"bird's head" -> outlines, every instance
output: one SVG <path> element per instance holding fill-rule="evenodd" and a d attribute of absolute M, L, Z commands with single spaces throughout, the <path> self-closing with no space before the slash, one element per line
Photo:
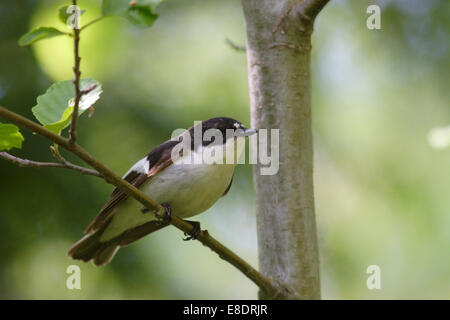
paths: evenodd
<path fill-rule="evenodd" d="M 249 136 L 258 132 L 254 129 L 247 129 L 241 122 L 229 117 L 215 117 L 201 122 L 202 132 L 202 136 L 204 137 L 206 132 L 216 130 L 220 131 L 223 137 L 223 143 L 231 137 L 242 137 Z M 194 127 L 193 127 L 188 130 L 193 134 L 194 132 Z M 200 124 L 197 125 L 200 126 Z"/>

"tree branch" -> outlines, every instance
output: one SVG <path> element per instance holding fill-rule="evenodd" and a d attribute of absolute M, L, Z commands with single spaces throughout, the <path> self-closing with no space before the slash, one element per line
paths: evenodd
<path fill-rule="evenodd" d="M 79 105 L 82 94 L 80 88 L 80 78 L 81 74 L 80 67 L 80 63 L 81 59 L 79 55 L 80 28 L 79 23 L 79 17 L 77 11 L 75 24 L 73 29 L 74 47 L 74 65 L 73 69 L 74 73 L 74 77 L 73 81 L 75 89 L 74 105 L 69 133 L 70 136 L 69 141 L 72 145 L 76 142 L 77 136 L 76 131 L 78 116 Z M 77 6 L 77 1 L 73 0 L 72 2 L 74 6 Z"/>
<path fill-rule="evenodd" d="M 104 177 L 96 171 L 91 169 L 75 165 L 69 162 L 64 159 L 64 162 L 60 163 L 46 162 L 40 162 L 16 157 L 6 152 L 0 152 L 0 158 L 7 160 L 20 166 L 21 167 L 47 168 L 58 168 L 71 169 L 82 173 L 88 175 L 96 176 L 102 178 Z"/>
<path fill-rule="evenodd" d="M 318 14 L 329 1 L 330 0 L 304 0 L 301 6 L 303 11 L 303 14 L 312 20 L 316 19 L 315 18 Z"/>
<path fill-rule="evenodd" d="M 81 30 L 83 30 L 88 27 L 95 23 L 100 21 L 107 16 L 102 16 L 97 18 L 96 18 L 87 23 L 83 26 L 82 25 Z"/>
<path fill-rule="evenodd" d="M 278 151 L 280 155 L 278 172 L 274 175 L 260 175 L 261 164 L 253 165 L 253 176 L 256 196 L 259 268 L 263 275 L 291 289 L 283 298 L 290 299 L 320 299 L 320 270 L 314 207 L 313 168 L 313 147 L 311 123 L 311 79 L 310 70 L 311 36 L 315 13 L 329 1 L 315 0 L 242 0 L 247 36 L 247 58 L 252 127 L 279 129 Z M 260 297 L 271 298 L 262 293 Z"/>
<path fill-rule="evenodd" d="M 227 38 L 226 37 L 225 42 L 229 46 L 236 51 L 245 53 L 246 51 L 246 47 L 241 45 L 239 45 L 233 42 L 231 39 Z"/>
<path fill-rule="evenodd" d="M 129 196 L 134 198 L 147 208 L 155 210 L 158 217 L 165 216 L 165 209 L 159 204 L 150 198 L 144 193 L 129 183 L 118 176 L 111 170 L 93 157 L 85 150 L 80 146 L 63 137 L 24 117 L 0 106 L 0 116 L 10 121 L 19 126 L 27 128 L 33 132 L 38 134 L 61 146 L 75 155 L 100 173 L 106 181 L 114 185 L 124 192 Z M 278 284 L 273 283 L 236 254 L 215 239 L 204 229 L 197 238 L 201 243 L 217 253 L 219 257 L 233 265 L 252 281 L 265 293 L 267 297 L 274 298 L 283 296 L 285 290 Z M 191 233 L 193 230 L 193 226 L 174 214 L 171 221 L 172 225 L 186 233 Z"/>

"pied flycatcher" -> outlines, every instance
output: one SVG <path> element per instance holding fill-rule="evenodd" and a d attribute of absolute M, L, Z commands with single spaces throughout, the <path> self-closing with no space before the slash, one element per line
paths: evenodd
<path fill-rule="evenodd" d="M 177 138 L 165 142 L 154 149 L 145 157 L 139 161 L 124 175 L 124 179 L 147 194 L 151 198 L 162 205 L 166 210 L 166 216 L 170 218 L 172 212 L 182 218 L 188 218 L 204 212 L 209 208 L 221 197 L 227 194 L 231 186 L 235 166 L 238 161 L 225 161 L 226 156 L 231 148 L 238 159 L 245 146 L 244 141 L 245 137 L 258 132 L 253 129 L 246 129 L 239 121 L 225 117 L 219 117 L 200 122 L 187 130 Z M 92 260 L 94 264 L 100 266 L 108 264 L 112 259 L 119 248 L 128 245 L 152 232 L 156 231 L 169 225 L 169 221 L 165 220 L 161 221 L 139 202 L 129 197 L 117 187 L 112 193 L 110 199 L 84 231 L 86 235 L 72 246 L 67 254 L 74 259 L 86 261 Z M 197 161 L 200 152 L 201 157 L 206 154 L 215 155 L 216 160 L 225 160 L 212 162 Z M 194 239 L 200 231 L 200 223 L 189 221 L 194 227 L 194 231 L 186 240 Z M 201 134 L 199 143 L 195 143 L 197 132 Z M 220 134 L 214 137 L 214 131 Z M 223 159 L 217 159 L 218 154 Z M 213 130 L 213 135 L 209 134 Z"/>

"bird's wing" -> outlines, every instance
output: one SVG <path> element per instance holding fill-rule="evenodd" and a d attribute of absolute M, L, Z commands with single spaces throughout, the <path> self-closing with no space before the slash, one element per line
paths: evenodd
<path fill-rule="evenodd" d="M 135 164 L 126 174 L 123 179 L 127 181 L 138 189 L 146 181 L 166 168 L 173 163 L 172 161 L 171 154 L 173 147 L 179 143 L 179 141 L 169 140 L 154 149 L 144 158 Z M 118 188 L 115 188 L 113 191 L 109 200 L 94 219 L 89 224 L 85 229 L 83 233 L 89 233 L 98 230 L 107 222 L 111 219 L 114 213 L 114 208 L 129 196 Z"/>
<path fill-rule="evenodd" d="M 151 233 L 165 227 L 170 224 L 167 222 L 159 221 L 153 220 L 155 221 L 150 221 L 141 225 L 128 230 L 119 236 L 119 242 L 120 246 L 126 246 L 134 242 L 150 233 Z"/>

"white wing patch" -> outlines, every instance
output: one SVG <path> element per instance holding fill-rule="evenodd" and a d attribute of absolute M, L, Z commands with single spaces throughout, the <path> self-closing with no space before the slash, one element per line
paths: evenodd
<path fill-rule="evenodd" d="M 146 156 L 133 165 L 126 173 L 123 177 L 124 179 L 130 172 L 134 171 L 139 173 L 146 174 L 148 173 L 150 164 Z"/>

